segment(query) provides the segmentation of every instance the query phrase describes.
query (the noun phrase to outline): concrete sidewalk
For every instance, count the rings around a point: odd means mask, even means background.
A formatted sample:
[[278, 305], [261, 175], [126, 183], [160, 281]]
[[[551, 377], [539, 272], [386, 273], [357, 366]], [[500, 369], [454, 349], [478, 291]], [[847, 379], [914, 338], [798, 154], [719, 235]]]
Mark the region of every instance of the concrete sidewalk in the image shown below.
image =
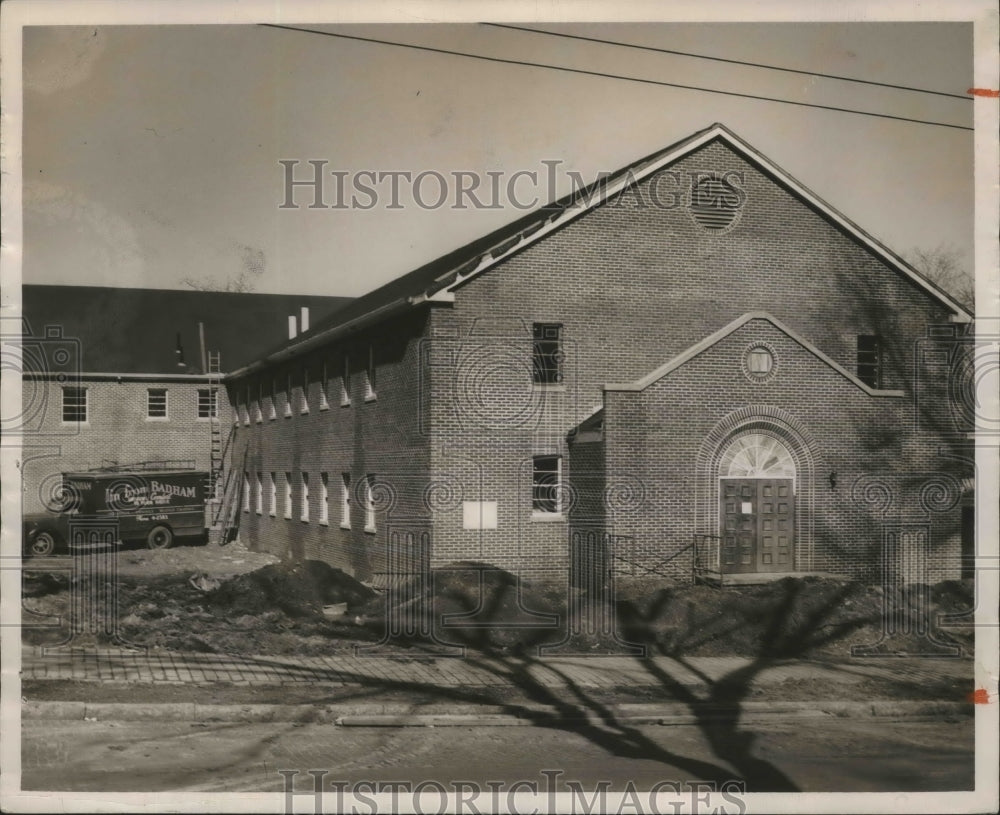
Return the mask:
[[[516, 658], [500, 659], [471, 655], [464, 658], [416, 655], [245, 656], [117, 649], [82, 650], [24, 646], [22, 650], [22, 679], [164, 684], [200, 684], [220, 682], [251, 685], [281, 685], [291, 683], [376, 687], [509, 686], [526, 680], [545, 687], [618, 688], [663, 686], [665, 676], [688, 687], [704, 687], [751, 664], [751, 659], [739, 657], [689, 657], [681, 661], [661, 656], [648, 658], [609, 656], [542, 657], [529, 663]], [[855, 684], [867, 680], [881, 680], [919, 686], [950, 679], [968, 679], [971, 692], [974, 666], [972, 659], [890, 658], [857, 658], [838, 663], [800, 660], [781, 662], [767, 667], [753, 679], [753, 686], [773, 685], [789, 680], [827, 680], [842, 684]]]
[[[328, 723], [344, 726], [510, 726], [558, 722], [599, 725], [611, 719], [621, 724], [695, 724], [708, 718], [740, 718], [743, 722], [778, 717], [843, 717], [936, 718], [972, 715], [973, 707], [960, 693], [941, 700], [916, 691], [949, 683], [973, 688], [972, 660], [903, 658], [858, 659], [840, 663], [799, 660], [770, 665], [752, 678], [751, 686], [768, 700], [746, 698], [735, 704], [708, 701], [710, 687], [722, 678], [739, 674], [752, 660], [736, 657], [695, 657], [681, 661], [666, 657], [578, 656], [528, 660], [481, 657], [447, 658], [418, 655], [297, 657], [293, 656], [239, 656], [116, 649], [84, 650], [23, 647], [21, 679], [43, 682], [73, 681], [141, 691], [141, 701], [26, 700], [21, 707], [24, 719], [209, 721], [244, 722], [294, 721]], [[163, 701], [169, 687], [219, 688], [222, 701]], [[228, 686], [269, 690], [268, 699], [280, 698], [279, 704], [235, 704]], [[784, 701], [781, 682], [800, 680], [817, 693], [807, 701]], [[893, 683], [892, 699], [866, 699], [860, 683], [873, 680]], [[331, 702], [328, 695], [336, 688], [360, 690]], [[486, 702], [494, 689], [507, 700], [500, 704]], [[689, 701], [671, 685], [675, 682], [692, 692]], [[635, 702], [636, 697], [659, 701]]]

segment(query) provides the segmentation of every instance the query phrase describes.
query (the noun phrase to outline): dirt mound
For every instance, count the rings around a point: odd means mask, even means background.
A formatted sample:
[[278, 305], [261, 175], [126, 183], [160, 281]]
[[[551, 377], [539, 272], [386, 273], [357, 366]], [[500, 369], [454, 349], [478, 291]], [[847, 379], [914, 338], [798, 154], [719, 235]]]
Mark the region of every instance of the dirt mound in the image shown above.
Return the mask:
[[814, 577], [788, 578], [770, 584], [720, 589], [702, 585], [666, 589], [616, 604], [620, 632], [625, 639], [650, 645], [662, 653], [707, 656], [728, 655], [790, 657], [851, 654], [853, 649], [874, 653], [942, 654], [956, 644], [971, 653], [971, 631], [940, 626], [940, 614], [960, 614], [972, 606], [971, 589], [953, 581], [932, 587], [912, 586], [897, 594], [887, 596], [881, 587]]
[[483, 651], [509, 651], [544, 642], [560, 640], [565, 617], [565, 587], [519, 580], [516, 575], [486, 563], [460, 560], [434, 569], [429, 586], [425, 580], [412, 580], [389, 590], [385, 597], [378, 597], [360, 610], [371, 630], [383, 630], [390, 621], [394, 630], [432, 631], [434, 641], [471, 647]]
[[230, 579], [205, 595], [205, 605], [213, 610], [235, 616], [261, 615], [278, 610], [291, 617], [300, 618], [322, 615], [323, 606], [346, 602], [349, 608], [363, 605], [375, 596], [375, 592], [341, 570], [321, 561], [307, 560], [295, 562], [273, 564]]

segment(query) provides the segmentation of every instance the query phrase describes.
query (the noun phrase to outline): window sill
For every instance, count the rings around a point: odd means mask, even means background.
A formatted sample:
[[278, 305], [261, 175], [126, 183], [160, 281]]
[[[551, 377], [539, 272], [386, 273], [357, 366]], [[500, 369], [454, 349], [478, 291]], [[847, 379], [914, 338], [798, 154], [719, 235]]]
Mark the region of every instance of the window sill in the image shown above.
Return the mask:
[[350, 531], [352, 529], [351, 528], [350, 524], [346, 524], [342, 523], [339, 526], [339, 528], [346, 531]]
[[548, 512], [533, 511], [531, 517], [531, 523], [539, 522], [543, 523], [548, 522], [565, 522], [567, 519], [563, 513], [557, 512], [554, 513]]
[[329, 522], [327, 521], [321, 520], [317, 522], [319, 526], [325, 527], [329, 527]]
[[148, 416], [144, 418], [146, 422], [155, 423], [159, 422], [160, 423], [168, 422], [170, 421], [169, 417], [150, 417]]
[[310, 413], [309, 407], [305, 407], [300, 410], [300, 415], [306, 415]]
[[367, 403], [377, 401], [377, 394], [367, 394], [364, 398], [364, 402]]
[[61, 423], [62, 426], [67, 427], [71, 426], [80, 427], [89, 427], [90, 424], [89, 421], [71, 421], [63, 420]]
[[345, 400], [347, 401], [341, 401], [340, 406], [340, 407], [344, 408], [348, 408], [352, 404], [350, 400]]
[[330, 405], [328, 403], [324, 403], [319, 406], [319, 410], [322, 411], [326, 411], [330, 409]]
[[372, 527], [366, 526], [363, 531], [367, 534], [371, 534], [373, 535], [377, 533], [377, 529], [376, 527]]
[[565, 383], [543, 383], [533, 382], [533, 389], [537, 391], [556, 392], [565, 392], [567, 389]]
[[268, 517], [275, 518], [277, 517], [275, 512], [270, 512]]

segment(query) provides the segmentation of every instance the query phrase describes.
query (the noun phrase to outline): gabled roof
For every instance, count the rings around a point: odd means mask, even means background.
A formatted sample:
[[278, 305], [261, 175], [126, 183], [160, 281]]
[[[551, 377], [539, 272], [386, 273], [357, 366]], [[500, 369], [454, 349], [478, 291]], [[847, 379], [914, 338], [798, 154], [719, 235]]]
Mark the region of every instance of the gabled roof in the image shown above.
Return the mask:
[[[311, 321], [322, 320], [351, 299], [342, 297], [50, 285], [23, 285], [22, 290], [22, 318], [33, 337], [46, 337], [46, 327], [60, 328], [62, 336], [79, 343], [79, 371], [85, 373], [192, 375], [202, 374], [199, 323], [203, 324], [207, 351], [219, 351], [222, 371], [242, 367], [288, 336], [288, 315], [299, 316], [301, 307], [309, 307]], [[34, 355], [24, 354], [25, 370], [30, 373]], [[184, 366], [177, 365], [181, 355]]]
[[759, 311], [744, 314], [721, 329], [705, 338], [663, 365], [641, 378], [631, 383], [615, 384], [605, 384], [603, 390], [608, 391], [631, 391], [636, 392], [644, 390], [730, 335], [752, 320], [765, 320], [777, 329], [867, 394], [874, 397], [904, 397], [906, 392], [899, 390], [884, 390], [872, 388], [827, 355], [814, 345], [770, 314]]
[[355, 328], [375, 322], [395, 313], [429, 302], [451, 302], [457, 288], [507, 258], [564, 226], [635, 184], [715, 141], [720, 141], [782, 186], [917, 287], [943, 305], [961, 321], [970, 321], [972, 316], [967, 309], [896, 254], [722, 124], [716, 123], [662, 150], [638, 160], [610, 175], [521, 217], [358, 298], [315, 325], [308, 333], [274, 348], [261, 362], [295, 355]]

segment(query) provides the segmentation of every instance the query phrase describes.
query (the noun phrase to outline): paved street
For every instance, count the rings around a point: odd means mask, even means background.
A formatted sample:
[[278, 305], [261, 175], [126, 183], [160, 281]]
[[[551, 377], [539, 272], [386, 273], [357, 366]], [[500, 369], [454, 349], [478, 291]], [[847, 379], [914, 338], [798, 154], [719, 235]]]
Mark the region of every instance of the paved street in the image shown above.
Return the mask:
[[[436, 781], [452, 792], [455, 780], [475, 781], [484, 790], [487, 780], [534, 781], [544, 788], [543, 770], [561, 770], [560, 781], [578, 781], [587, 792], [604, 779], [620, 790], [631, 780], [636, 789], [649, 789], [661, 781], [746, 781], [748, 791], [920, 791], [969, 789], [972, 783], [973, 753], [971, 719], [954, 722], [898, 722], [841, 720], [829, 716], [803, 726], [801, 721], [755, 725], [754, 755], [763, 761], [751, 777], [717, 755], [699, 726], [565, 729], [556, 727], [361, 728], [289, 723], [252, 724], [168, 722], [86, 722], [27, 721], [23, 730], [22, 788], [27, 790], [124, 791], [283, 791], [284, 779], [278, 770], [299, 771], [295, 790], [313, 790], [308, 770], [330, 770], [325, 782], [402, 781]], [[331, 791], [324, 811], [336, 809]]]

